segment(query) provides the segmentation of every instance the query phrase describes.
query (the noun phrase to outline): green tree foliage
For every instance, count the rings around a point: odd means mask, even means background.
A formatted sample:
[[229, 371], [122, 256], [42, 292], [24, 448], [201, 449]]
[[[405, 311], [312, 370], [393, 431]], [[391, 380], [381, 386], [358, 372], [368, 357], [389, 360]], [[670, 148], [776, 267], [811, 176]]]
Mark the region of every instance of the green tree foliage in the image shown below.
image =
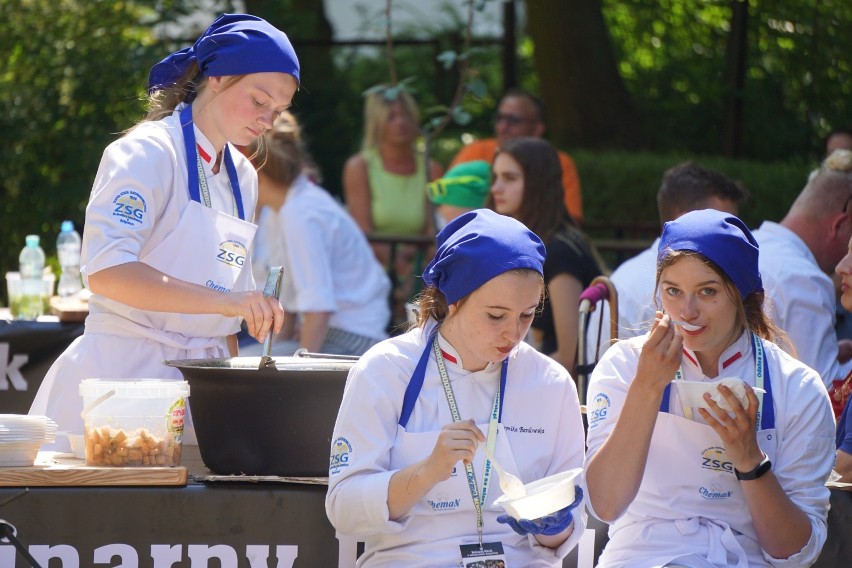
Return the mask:
[[[849, 56], [852, 51], [852, 4], [846, 0], [752, 0], [748, 2], [747, 55], [744, 96], [744, 155], [754, 159], [781, 159], [796, 156], [816, 156], [820, 151], [820, 139], [830, 127], [849, 122], [851, 114], [852, 72]], [[650, 148], [715, 154], [720, 151], [726, 96], [725, 58], [733, 1], [665, 0], [603, 0], [603, 10], [619, 61], [619, 69], [641, 113]]]
[[171, 22], [193, 8], [194, 2], [146, 1], [0, 0], [3, 25], [0, 35], [0, 136], [0, 185], [2, 189], [0, 216], [4, 246], [0, 250], [0, 270], [17, 270], [17, 258], [26, 234], [40, 234], [46, 252], [51, 255], [61, 220], [72, 219], [80, 228], [84, 219], [84, 209], [103, 148], [142, 117], [145, 109], [144, 98], [148, 69], [175, 43], [154, 37], [157, 24]]

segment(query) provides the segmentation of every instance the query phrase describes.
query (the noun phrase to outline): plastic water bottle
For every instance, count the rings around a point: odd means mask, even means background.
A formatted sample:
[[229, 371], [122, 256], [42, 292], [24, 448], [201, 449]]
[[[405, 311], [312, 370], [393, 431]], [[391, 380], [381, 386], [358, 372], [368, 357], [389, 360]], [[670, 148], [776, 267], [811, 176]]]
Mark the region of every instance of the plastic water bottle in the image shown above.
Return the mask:
[[38, 235], [26, 235], [26, 244], [19, 256], [19, 262], [21, 282], [21, 295], [17, 312], [20, 319], [33, 320], [44, 314], [44, 305], [42, 297], [43, 286], [42, 282], [45, 263], [45, 255], [40, 246], [40, 239]]
[[80, 291], [82, 287], [80, 271], [81, 237], [75, 229], [72, 221], [66, 220], [61, 223], [61, 231], [57, 239], [57, 249], [58, 259], [61, 269], [61, 273], [57, 289], [58, 295], [62, 298], [66, 298]]

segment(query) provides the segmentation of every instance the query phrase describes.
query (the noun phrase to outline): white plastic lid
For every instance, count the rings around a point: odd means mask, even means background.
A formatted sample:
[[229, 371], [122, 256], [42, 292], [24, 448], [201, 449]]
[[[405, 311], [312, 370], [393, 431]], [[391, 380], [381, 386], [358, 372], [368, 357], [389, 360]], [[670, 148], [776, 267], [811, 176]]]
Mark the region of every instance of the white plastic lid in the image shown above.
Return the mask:
[[182, 396], [189, 396], [190, 389], [187, 381], [160, 379], [114, 380], [98, 379], [84, 379], [79, 386], [79, 394], [84, 397], [98, 397], [114, 390], [114, 396], [121, 398], [170, 398]]

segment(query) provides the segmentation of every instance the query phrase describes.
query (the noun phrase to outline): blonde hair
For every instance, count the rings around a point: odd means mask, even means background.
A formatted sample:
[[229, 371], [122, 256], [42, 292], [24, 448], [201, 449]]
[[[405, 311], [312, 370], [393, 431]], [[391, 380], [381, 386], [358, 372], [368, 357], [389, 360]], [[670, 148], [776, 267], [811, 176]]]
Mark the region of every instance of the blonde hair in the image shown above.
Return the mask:
[[[156, 121], [171, 115], [180, 103], [184, 102], [191, 103], [206, 86], [205, 77], [201, 76], [197, 62], [193, 62], [182, 76], [172, 85], [168, 87], [154, 90], [147, 96], [147, 112], [145, 117], [139, 122]], [[244, 77], [243, 75], [228, 76], [222, 87], [223, 90], [228, 88]]]
[[246, 147], [250, 159], [257, 170], [277, 184], [286, 187], [290, 187], [303, 171], [308, 170], [309, 174], [317, 183], [321, 183], [321, 176], [308, 151], [302, 135], [301, 127], [296, 117], [289, 111], [283, 111], [276, 119], [270, 129]]
[[813, 215], [829, 214], [843, 210], [849, 203], [852, 187], [852, 151], [842, 149], [838, 149], [826, 158], [818, 169], [811, 172], [807, 184], [792, 205], [791, 210]]
[[391, 105], [398, 100], [403, 111], [413, 122], [416, 127], [419, 123], [419, 113], [416, 102], [410, 93], [402, 89], [397, 90], [393, 98], [386, 97], [386, 89], [381, 89], [365, 95], [364, 112], [364, 135], [362, 143], [362, 150], [378, 148], [382, 138], [384, 128], [389, 118]]

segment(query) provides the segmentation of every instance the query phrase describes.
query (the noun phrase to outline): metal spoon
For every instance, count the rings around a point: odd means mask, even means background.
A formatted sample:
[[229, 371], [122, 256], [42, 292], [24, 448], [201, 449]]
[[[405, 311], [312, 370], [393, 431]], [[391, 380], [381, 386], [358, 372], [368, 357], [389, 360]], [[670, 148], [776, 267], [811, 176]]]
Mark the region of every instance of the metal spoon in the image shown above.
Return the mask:
[[518, 498], [526, 495], [526, 490], [522, 481], [516, 476], [506, 471], [496, 460], [487, 445], [484, 446], [486, 457], [490, 460], [499, 477], [499, 484], [504, 494], [509, 498]]

